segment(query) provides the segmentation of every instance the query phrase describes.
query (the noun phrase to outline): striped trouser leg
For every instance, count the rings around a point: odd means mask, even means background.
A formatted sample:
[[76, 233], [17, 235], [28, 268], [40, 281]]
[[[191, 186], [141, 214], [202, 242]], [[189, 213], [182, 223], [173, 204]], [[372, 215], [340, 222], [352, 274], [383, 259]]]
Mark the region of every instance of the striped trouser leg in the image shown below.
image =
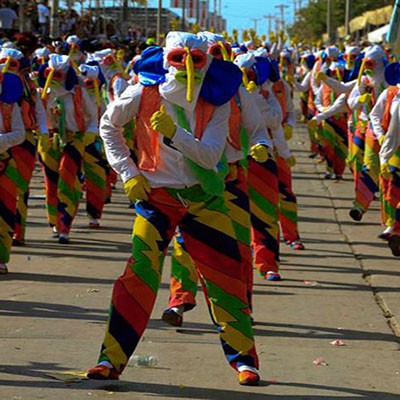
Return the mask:
[[360, 209], [364, 212], [366, 212], [374, 198], [375, 194], [378, 190], [379, 178], [379, 143], [373, 133], [372, 129], [368, 128], [365, 137], [365, 146], [363, 164], [356, 186], [356, 197], [354, 202], [354, 206]]
[[298, 230], [298, 224], [297, 201], [296, 196], [292, 188], [292, 175], [291, 170], [285, 159], [281, 157], [277, 157], [276, 161], [277, 165], [279, 192], [279, 220], [282, 233], [285, 242], [293, 242], [299, 240], [300, 238]]
[[83, 134], [79, 132], [71, 133], [62, 151], [59, 168], [59, 178], [57, 191], [58, 201], [57, 227], [58, 233], [69, 233], [72, 225], [73, 220], [77, 212], [81, 195], [81, 183], [79, 179], [79, 174], [81, 170], [84, 150], [83, 138]]
[[258, 358], [256, 353], [250, 317], [250, 311], [247, 296], [247, 279], [248, 271], [247, 266], [243, 263], [234, 228], [223, 198], [206, 195], [201, 190], [181, 190], [180, 194], [188, 203], [188, 212], [180, 225], [187, 249], [201, 275], [213, 320], [218, 326], [218, 330], [224, 353], [227, 360], [234, 369], [239, 369], [244, 365], [258, 368]]
[[103, 211], [106, 194], [106, 173], [105, 164], [99, 145], [97, 141], [85, 147], [85, 150], [83, 164], [86, 186], [86, 210], [89, 218], [100, 219]]
[[393, 226], [394, 222], [394, 216], [397, 202], [393, 205], [392, 195], [391, 192], [392, 182], [396, 177], [387, 179], [380, 174], [379, 181], [380, 192], [381, 212], [381, 221], [382, 225], [388, 226]]
[[25, 236], [29, 191], [30, 182], [32, 177], [36, 159], [36, 140], [32, 131], [26, 131], [26, 136], [25, 141], [21, 144], [12, 148], [13, 159], [16, 161], [19, 178], [17, 206], [16, 219], [14, 234], [14, 238], [20, 240], [24, 240]]
[[10, 254], [15, 223], [15, 217], [17, 201], [17, 190], [18, 172], [14, 158], [10, 158], [10, 152], [4, 152], [0, 154], [0, 263], [7, 263], [10, 258]]
[[358, 122], [355, 129], [351, 151], [352, 159], [350, 160], [353, 165], [353, 175], [354, 185], [355, 191], [357, 191], [358, 181], [359, 181], [363, 164], [364, 155], [365, 147], [365, 132], [366, 128], [364, 122]]
[[[207, 196], [197, 187], [187, 189], [168, 191], [161, 189], [153, 189], [149, 196], [149, 201], [136, 203], [137, 216], [134, 222], [132, 256], [128, 261], [124, 274], [115, 281], [107, 329], [99, 361], [108, 361], [121, 373], [130, 356], [135, 349], [145, 329], [154, 305], [161, 278], [163, 260], [169, 243], [179, 222], [188, 251], [203, 278], [209, 297], [210, 306], [215, 320], [218, 324], [224, 351], [229, 362], [235, 367], [243, 363], [257, 367], [258, 362], [254, 347], [254, 343], [246, 298], [246, 289], [243, 279], [243, 271], [231, 221], [223, 211], [224, 202], [222, 198]], [[177, 193], [181, 199], [185, 198], [185, 206], [178, 200]], [[222, 248], [226, 255], [221, 252]]]
[[50, 227], [57, 226], [57, 215], [58, 203], [57, 190], [59, 178], [59, 165], [61, 156], [61, 152], [59, 146], [54, 145], [47, 152], [39, 151], [39, 160], [43, 167], [46, 198], [46, 210], [48, 220]]
[[[239, 165], [237, 179], [227, 182], [224, 196], [229, 213], [233, 223], [238, 243], [242, 258], [248, 272], [247, 281], [249, 305], [251, 305], [253, 279], [252, 262], [252, 255], [250, 245], [250, 223], [249, 204], [246, 173], [243, 168]], [[173, 242], [173, 249], [171, 263], [171, 269], [170, 292], [169, 307], [184, 306], [186, 311], [192, 309], [195, 305], [195, 299], [197, 288], [198, 279], [193, 262], [186, 250], [181, 233], [177, 233], [174, 237]]]
[[333, 170], [336, 175], [342, 176], [346, 167], [346, 161], [348, 154], [348, 140], [347, 133], [348, 129], [347, 124], [347, 120], [346, 116], [342, 114], [332, 118], [327, 122], [331, 124], [333, 129], [334, 137], [334, 149]]
[[249, 165], [248, 180], [250, 203], [252, 244], [254, 261], [256, 267], [262, 275], [269, 271], [278, 272], [279, 268], [279, 226], [278, 222], [279, 218], [279, 190], [278, 183], [277, 168], [275, 160], [271, 158], [266, 163], [258, 163], [249, 158]]
[[390, 212], [388, 220], [389, 220], [390, 225], [388, 223], [387, 226], [393, 226], [394, 228], [394, 233], [400, 235], [400, 150], [397, 151], [390, 161], [391, 165], [390, 164], [392, 174], [389, 182], [388, 195], [389, 208]]
[[247, 173], [242, 166], [237, 166], [237, 178], [234, 180], [226, 182], [226, 188], [224, 194], [224, 196], [230, 217], [231, 217], [241, 256], [246, 272], [247, 293], [248, 303], [252, 309], [253, 270], [253, 259], [251, 247], [251, 230], [250, 207], [249, 195], [248, 188]]
[[171, 256], [171, 268], [170, 287], [169, 308], [173, 307], [182, 306], [188, 311], [195, 307], [196, 303], [195, 299], [197, 290], [198, 277], [194, 263], [187, 251], [180, 231], [178, 231], [173, 238], [173, 248]]

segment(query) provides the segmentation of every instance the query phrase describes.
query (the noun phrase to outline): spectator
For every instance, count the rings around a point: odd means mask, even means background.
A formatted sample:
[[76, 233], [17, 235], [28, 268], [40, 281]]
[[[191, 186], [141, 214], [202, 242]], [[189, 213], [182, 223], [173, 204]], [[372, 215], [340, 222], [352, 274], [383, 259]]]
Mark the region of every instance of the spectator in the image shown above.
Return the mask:
[[38, 15], [39, 31], [40, 35], [44, 37], [47, 37], [49, 32], [49, 28], [48, 30], [49, 25], [50, 11], [48, 7], [47, 6], [45, 1], [42, 1], [38, 4], [37, 9]]
[[0, 28], [3, 33], [7, 36], [9, 35], [16, 26], [16, 23], [18, 19], [18, 17], [15, 11], [11, 8], [10, 7], [10, 1], [6, 0], [2, 2], [2, 6], [0, 9]]

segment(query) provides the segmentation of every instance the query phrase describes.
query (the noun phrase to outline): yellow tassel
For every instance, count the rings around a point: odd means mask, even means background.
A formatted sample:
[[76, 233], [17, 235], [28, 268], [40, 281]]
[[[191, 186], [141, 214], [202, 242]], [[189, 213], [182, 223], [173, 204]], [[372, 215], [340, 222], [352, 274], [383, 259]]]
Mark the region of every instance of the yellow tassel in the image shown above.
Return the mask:
[[185, 63], [187, 75], [187, 94], [186, 98], [188, 102], [192, 102], [193, 98], [194, 86], [194, 69], [193, 60], [190, 53], [190, 49], [186, 46], [184, 48], [187, 53], [186, 60], [185, 58]]
[[49, 75], [47, 77], [45, 85], [41, 95], [41, 99], [44, 100], [47, 98], [47, 92], [52, 81], [55, 70], [54, 68], [51, 68]]
[[339, 68], [336, 68], [336, 74], [338, 81], [341, 81], [341, 77], [340, 73]]
[[359, 86], [360, 86], [362, 77], [364, 71], [364, 67], [366, 62], [366, 60], [367, 59], [363, 58], [361, 66], [359, 72], [357, 81], [358, 85]]
[[127, 76], [129, 73], [129, 71], [132, 65], [132, 60], [130, 61], [129, 62], [126, 67], [124, 72]]
[[242, 73], [242, 82], [244, 87], [247, 87], [249, 83], [245, 68], [243, 67], [241, 67]]
[[230, 59], [227, 51], [222, 41], [218, 41], [219, 46], [221, 47], [221, 51], [223, 58], [224, 61], [230, 61]]
[[8, 71], [9, 65], [11, 61], [11, 57], [7, 57], [7, 60], [4, 68], [2, 72], [4, 73]]
[[94, 79], [94, 89], [96, 101], [97, 106], [100, 107], [101, 103], [99, 88], [98, 81], [97, 79]]

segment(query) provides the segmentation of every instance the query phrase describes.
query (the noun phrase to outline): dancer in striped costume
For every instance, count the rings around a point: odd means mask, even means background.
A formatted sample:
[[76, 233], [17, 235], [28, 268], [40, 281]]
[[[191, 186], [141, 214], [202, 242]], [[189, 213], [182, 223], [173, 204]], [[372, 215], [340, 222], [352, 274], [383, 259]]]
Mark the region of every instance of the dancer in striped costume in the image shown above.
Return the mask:
[[355, 132], [352, 153], [355, 159], [356, 167], [355, 175], [356, 179], [356, 195], [353, 208], [349, 212], [350, 217], [356, 221], [360, 221], [363, 215], [368, 209], [375, 196], [379, 189], [379, 157], [378, 155], [380, 146], [378, 140], [375, 136], [369, 121], [369, 114], [378, 97], [387, 85], [384, 79], [384, 68], [386, 61], [385, 53], [380, 46], [371, 46], [365, 53], [359, 75], [358, 81], [349, 96], [348, 103], [351, 110], [360, 110], [358, 124]]
[[[102, 142], [97, 132], [87, 132], [84, 138], [85, 150], [83, 164], [83, 168], [86, 190], [86, 210], [89, 220], [89, 228], [96, 229], [100, 227], [100, 222], [106, 198], [106, 173], [107, 167], [102, 148]], [[101, 73], [99, 66], [94, 65], [82, 64], [79, 68], [81, 73], [80, 78], [80, 83], [87, 91], [91, 99], [93, 108], [97, 109], [97, 113], [99, 120], [106, 108], [105, 103], [100, 94], [101, 90], [101, 86], [105, 83], [104, 77]]]
[[0, 274], [4, 274], [8, 273], [7, 263], [9, 262], [15, 223], [15, 219], [19, 181], [19, 175], [17, 170], [17, 166], [10, 148], [23, 142], [25, 135], [25, 131], [20, 110], [16, 102], [21, 99], [23, 91], [22, 81], [18, 75], [11, 72], [7, 72], [8, 68], [12, 68], [18, 64], [9, 57], [6, 64], [2, 65], [0, 93], [0, 202]]
[[[228, 362], [237, 371], [240, 384], [253, 385], [258, 383], [258, 361], [251, 327], [249, 306], [246, 295], [245, 272], [232, 223], [228, 215], [222, 195], [224, 185], [215, 168], [223, 153], [228, 132], [229, 107], [227, 103], [240, 85], [240, 73], [231, 63], [216, 63], [206, 56], [207, 42], [195, 35], [171, 31], [166, 37], [165, 66], [169, 68], [164, 82], [146, 86], [140, 84], [126, 90], [122, 98], [111, 104], [102, 118], [101, 132], [109, 162], [120, 174], [129, 198], [136, 201], [137, 216], [134, 222], [132, 256], [128, 261], [124, 274], [115, 282], [107, 329], [98, 365], [88, 370], [88, 377], [94, 379], [118, 379], [143, 334], [153, 308], [160, 282], [164, 255], [178, 225], [181, 230], [187, 249], [201, 275], [205, 285], [213, 320], [217, 323], [222, 345]], [[123, 137], [123, 126], [135, 116], [137, 131], [137, 165], [131, 158]], [[208, 81], [205, 76], [208, 71], [216, 76], [233, 79], [217, 101], [212, 95], [210, 84], [214, 90], [219, 81]], [[183, 129], [179, 122], [184, 119], [190, 130]]]
[[383, 239], [388, 240], [388, 244], [394, 256], [400, 256], [400, 134], [400, 118], [399, 113], [400, 101], [400, 64], [396, 62], [387, 66], [385, 70], [385, 76], [386, 80], [391, 86], [380, 95], [374, 108], [371, 113], [371, 121], [373, 125], [375, 134], [381, 144], [380, 155], [380, 164], [381, 182], [386, 183], [386, 192], [383, 193], [385, 197], [382, 202], [383, 215], [386, 228], [380, 236]]
[[[254, 92], [250, 94], [242, 85], [235, 96], [231, 101], [231, 109], [229, 121], [229, 133], [227, 147], [225, 152], [230, 169], [229, 173], [226, 179], [224, 195], [229, 212], [232, 219], [242, 258], [248, 272], [247, 285], [248, 299], [251, 307], [253, 275], [252, 255], [250, 245], [250, 209], [247, 182], [247, 173], [243, 161], [250, 145], [250, 153], [259, 161], [265, 162], [268, 156], [268, 149], [272, 147], [272, 143], [267, 136], [263, 117], [259, 111], [256, 99], [260, 94]], [[197, 285], [197, 277], [194, 264], [185, 249], [182, 236], [178, 234], [174, 239], [171, 266], [171, 273], [169, 307], [163, 312], [162, 319], [173, 326], [181, 326], [183, 321], [183, 312], [192, 309], [195, 305], [195, 300]], [[231, 49], [222, 36], [207, 32], [203, 32], [198, 35], [206, 38], [208, 42], [208, 53], [217, 59], [231, 60]]]
[[22, 116], [25, 129], [25, 138], [24, 142], [11, 148], [11, 152], [16, 163], [19, 177], [17, 208], [13, 243], [14, 247], [25, 243], [25, 235], [30, 182], [32, 177], [36, 160], [37, 136], [48, 133], [44, 108], [40, 99], [40, 95], [35, 84], [30, 76], [31, 71], [30, 62], [22, 53], [17, 50], [11, 49], [3, 49], [0, 53], [0, 57], [7, 59], [9, 56], [11, 60], [17, 61], [13, 73], [19, 73], [22, 80], [24, 89], [22, 98], [20, 103]]
[[97, 110], [92, 103], [86, 89], [79, 86], [75, 71], [70, 65], [69, 57], [51, 53], [48, 64], [43, 64], [39, 71], [39, 84], [43, 87], [42, 98], [46, 103], [47, 118], [49, 122], [49, 129], [52, 134], [51, 141], [44, 134], [41, 138], [39, 150], [45, 173], [46, 200], [50, 226], [53, 228], [54, 236], [58, 238], [59, 243], [69, 244], [69, 235], [73, 220], [77, 211], [81, 195], [81, 183], [78, 178], [82, 165], [82, 159], [84, 151], [84, 140], [85, 134], [94, 133], [98, 130]]

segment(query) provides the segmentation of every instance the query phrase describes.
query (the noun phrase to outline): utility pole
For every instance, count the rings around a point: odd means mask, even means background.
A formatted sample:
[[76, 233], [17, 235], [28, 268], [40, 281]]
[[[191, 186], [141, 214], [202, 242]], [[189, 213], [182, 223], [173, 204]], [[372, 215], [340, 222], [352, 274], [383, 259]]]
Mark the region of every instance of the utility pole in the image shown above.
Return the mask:
[[19, 5], [18, 15], [19, 17], [19, 32], [21, 33], [25, 31], [24, 11], [25, 4], [24, 0], [20, 0]]
[[182, 31], [185, 31], [186, 14], [186, 0], [181, 0], [182, 8], [182, 14], [181, 27]]
[[284, 33], [285, 29], [285, 9], [290, 7], [284, 4], [279, 4], [281, 5], [276, 5], [275, 8], [279, 8], [280, 9], [281, 17], [281, 22], [282, 30]]
[[351, 13], [351, 2], [350, 0], [346, 0], [345, 11], [345, 36], [348, 36], [350, 33], [350, 29], [349, 24]]
[[257, 32], [257, 25], [258, 21], [259, 21], [263, 18], [250, 18], [253, 22], [254, 20], [254, 31]]
[[327, 27], [327, 31], [328, 41], [331, 42], [332, 40], [332, 26], [331, 22], [332, 8], [332, 2], [331, 0], [327, 0], [327, 22], [326, 20]]
[[294, 22], [296, 21], [297, 13], [297, 1], [299, 0], [293, 0], [293, 4], [294, 10], [293, 8], [294, 18]]
[[216, 24], [217, 26], [217, 0], [214, 0], [213, 3], [213, 26], [215, 32], [217, 28]]
[[158, 0], [157, 20], [156, 35], [157, 35], [156, 40], [156, 42], [159, 46], [161, 43], [160, 37], [161, 35], [161, 23], [162, 5], [162, 0]]
[[59, 4], [59, 0], [51, 0], [50, 3], [51, 10], [50, 21], [50, 37], [55, 38], [59, 36], [59, 21], [58, 14]]
[[196, 12], [196, 24], [199, 25], [200, 19], [200, 0], [195, 0], [196, 4], [195, 2]]
[[272, 15], [271, 14], [264, 16], [268, 21], [268, 36], [272, 30], [272, 21], [275, 20], [275, 16]]

